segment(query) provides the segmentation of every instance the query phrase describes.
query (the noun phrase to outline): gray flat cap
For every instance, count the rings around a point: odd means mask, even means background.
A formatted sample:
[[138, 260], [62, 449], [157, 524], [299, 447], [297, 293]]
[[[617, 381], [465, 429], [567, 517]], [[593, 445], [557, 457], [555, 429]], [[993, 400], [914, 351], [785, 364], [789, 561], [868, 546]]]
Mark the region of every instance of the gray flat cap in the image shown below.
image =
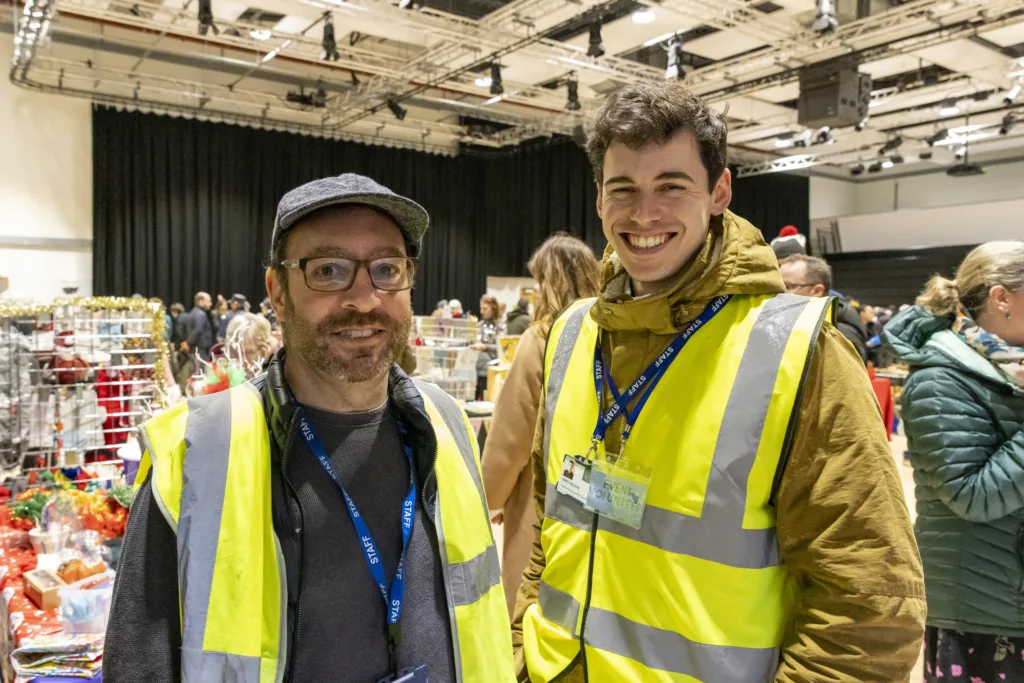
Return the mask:
[[367, 205], [383, 211], [391, 217], [404, 234], [409, 255], [414, 258], [419, 255], [422, 239], [429, 226], [429, 217], [425, 209], [417, 203], [392, 191], [367, 177], [351, 173], [330, 177], [309, 182], [286, 193], [279, 202], [273, 231], [271, 249], [272, 253], [284, 233], [309, 214], [323, 207], [348, 204]]

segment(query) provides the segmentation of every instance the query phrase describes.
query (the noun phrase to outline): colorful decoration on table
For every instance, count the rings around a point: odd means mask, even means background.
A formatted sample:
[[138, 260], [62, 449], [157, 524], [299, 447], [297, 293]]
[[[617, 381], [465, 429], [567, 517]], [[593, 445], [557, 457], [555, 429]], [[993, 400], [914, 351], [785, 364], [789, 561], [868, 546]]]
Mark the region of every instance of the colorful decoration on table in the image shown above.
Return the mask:
[[[107, 490], [83, 491], [73, 487], [52, 489], [35, 488], [23, 492], [15, 498], [15, 502], [0, 511], [0, 527], [5, 525], [18, 530], [29, 531], [44, 524], [44, 511], [49, 506], [56, 509], [62, 526], [96, 532], [104, 540], [123, 536], [126, 527], [132, 492], [126, 487], [117, 487]], [[72, 522], [67, 521], [71, 517], [76, 519]]]
[[[250, 358], [246, 351], [252, 330], [244, 326], [240, 326], [225, 343], [214, 349], [215, 358], [211, 363], [195, 357], [197, 372], [191, 379], [189, 385], [189, 393], [193, 396], [214, 394], [242, 384], [262, 372], [264, 358]], [[259, 355], [257, 351], [253, 356]]]
[[37, 317], [43, 314], [52, 314], [57, 308], [76, 307], [91, 311], [130, 311], [143, 314], [148, 321], [146, 330], [156, 350], [154, 362], [153, 377], [161, 391], [154, 399], [157, 403], [156, 407], [167, 407], [169, 387], [165, 381], [166, 371], [169, 367], [169, 352], [163, 336], [166, 324], [164, 306], [149, 302], [143, 299], [136, 299], [124, 297], [77, 297], [56, 300], [47, 304], [8, 302], [0, 302], [0, 317], [17, 318]]

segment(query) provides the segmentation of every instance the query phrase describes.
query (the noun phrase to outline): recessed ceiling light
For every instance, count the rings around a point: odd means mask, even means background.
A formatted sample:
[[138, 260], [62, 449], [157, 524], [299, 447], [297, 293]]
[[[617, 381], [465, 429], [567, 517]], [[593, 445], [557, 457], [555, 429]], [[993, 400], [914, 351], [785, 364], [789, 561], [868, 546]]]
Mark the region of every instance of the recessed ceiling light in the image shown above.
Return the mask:
[[250, 31], [250, 35], [253, 39], [260, 40], [267, 40], [271, 38], [272, 34], [271, 30], [267, 29], [254, 29]]
[[639, 24], [645, 24], [652, 23], [656, 18], [654, 12], [648, 9], [645, 9], [634, 12], [632, 16], [632, 22]]
[[475, 79], [475, 85], [482, 87], [488, 87], [492, 84], [492, 80], [488, 75], [487, 77], [483, 77]]

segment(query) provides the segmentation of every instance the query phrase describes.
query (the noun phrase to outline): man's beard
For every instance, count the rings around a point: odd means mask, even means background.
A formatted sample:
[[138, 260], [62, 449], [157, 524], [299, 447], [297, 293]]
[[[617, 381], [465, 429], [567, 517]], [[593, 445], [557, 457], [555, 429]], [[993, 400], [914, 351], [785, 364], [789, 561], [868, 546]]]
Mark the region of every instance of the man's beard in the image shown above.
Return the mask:
[[[297, 354], [310, 366], [326, 377], [345, 382], [364, 382], [384, 377], [399, 359], [408, 343], [412, 320], [411, 309], [399, 320], [378, 312], [363, 313], [350, 310], [327, 316], [316, 324], [299, 315], [290, 295], [286, 294], [286, 319], [282, 325], [284, 346], [289, 353]], [[369, 349], [343, 353], [332, 348], [333, 333], [347, 327], [378, 327], [387, 338], [381, 350]]]

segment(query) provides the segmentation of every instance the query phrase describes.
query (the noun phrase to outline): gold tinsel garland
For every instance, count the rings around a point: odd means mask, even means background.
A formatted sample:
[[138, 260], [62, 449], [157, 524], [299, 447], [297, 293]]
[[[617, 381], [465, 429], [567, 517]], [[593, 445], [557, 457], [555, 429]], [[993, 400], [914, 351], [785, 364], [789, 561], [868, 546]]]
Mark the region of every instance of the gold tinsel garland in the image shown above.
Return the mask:
[[41, 314], [53, 314], [55, 310], [68, 307], [76, 307], [91, 310], [131, 311], [148, 313], [151, 317], [147, 331], [156, 350], [156, 357], [154, 361], [154, 380], [160, 389], [159, 402], [163, 402], [169, 388], [165, 380], [165, 373], [169, 362], [167, 345], [163, 338], [166, 325], [164, 305], [138, 298], [116, 297], [76, 297], [74, 298], [59, 298], [50, 303], [43, 304], [10, 302], [0, 302], [0, 318], [14, 318], [37, 317]]

